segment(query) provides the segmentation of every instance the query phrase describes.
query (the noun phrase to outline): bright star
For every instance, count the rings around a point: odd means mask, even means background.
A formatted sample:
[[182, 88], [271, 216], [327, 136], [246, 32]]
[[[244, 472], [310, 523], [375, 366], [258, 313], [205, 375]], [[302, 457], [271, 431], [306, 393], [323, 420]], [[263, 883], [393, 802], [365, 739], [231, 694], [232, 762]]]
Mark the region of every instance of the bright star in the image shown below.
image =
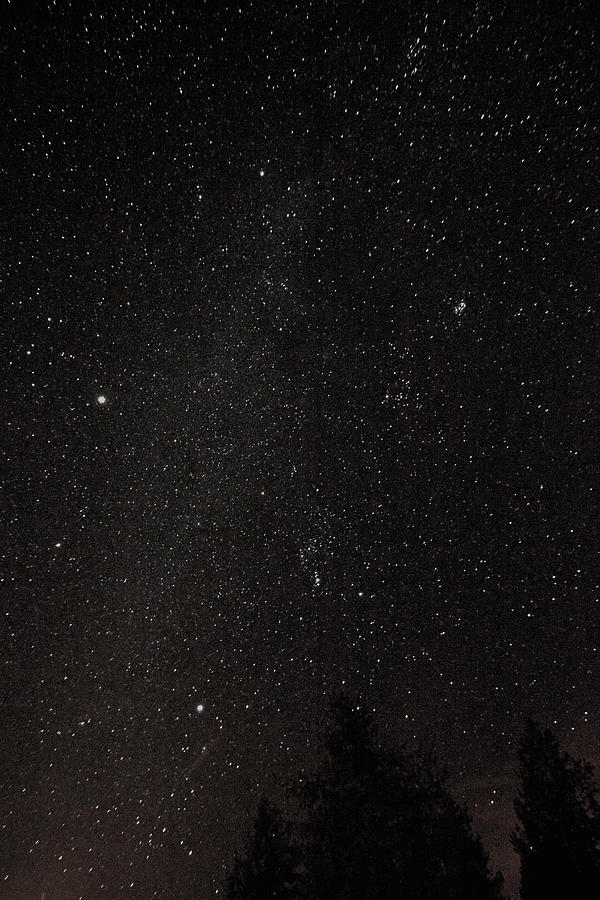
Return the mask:
[[204, 708], [204, 705], [200, 703], [200, 704], [197, 705], [196, 709], [198, 713], [199, 713], [203, 712]]
[[106, 404], [107, 400], [106, 396], [104, 395], [98, 395], [97, 400], [98, 404], [102, 405]]

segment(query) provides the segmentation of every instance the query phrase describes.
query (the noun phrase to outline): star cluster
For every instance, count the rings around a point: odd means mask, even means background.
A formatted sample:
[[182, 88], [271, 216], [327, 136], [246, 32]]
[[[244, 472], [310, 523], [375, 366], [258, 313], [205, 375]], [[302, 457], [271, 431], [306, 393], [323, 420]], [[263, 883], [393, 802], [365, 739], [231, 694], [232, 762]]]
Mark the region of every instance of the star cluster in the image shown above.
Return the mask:
[[314, 761], [318, 730], [332, 690], [361, 692], [393, 740], [434, 740], [511, 886], [514, 864], [508, 844], [515, 739], [527, 714], [551, 726], [567, 746], [597, 762], [600, 617], [595, 546], [598, 241], [598, 20], [586, 3], [545, 4], [327, 3], [41, 4], [35, 13], [8, 5], [2, 30], [3, 128], [2, 197], [4, 555], [2, 625], [1, 898], [206, 897], [218, 895], [256, 799]]

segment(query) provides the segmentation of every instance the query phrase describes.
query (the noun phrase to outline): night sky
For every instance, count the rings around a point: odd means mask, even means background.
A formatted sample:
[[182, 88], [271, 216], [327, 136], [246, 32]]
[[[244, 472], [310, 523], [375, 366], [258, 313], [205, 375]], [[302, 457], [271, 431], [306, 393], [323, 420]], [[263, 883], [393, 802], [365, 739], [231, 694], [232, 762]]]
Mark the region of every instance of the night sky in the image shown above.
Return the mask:
[[0, 900], [165, 899], [204, 900], [219, 894], [261, 792], [281, 801], [284, 781], [317, 761], [318, 737], [333, 690], [361, 694], [388, 743], [434, 741], [457, 799], [468, 803], [485, 844], [514, 894], [517, 861], [510, 847], [516, 742], [527, 714], [553, 729], [565, 750], [600, 764], [600, 614], [597, 560], [597, 345], [600, 49], [594, 3], [313, 3], [21, 3], [2, 3], [1, 205], [2, 585], [0, 764]]

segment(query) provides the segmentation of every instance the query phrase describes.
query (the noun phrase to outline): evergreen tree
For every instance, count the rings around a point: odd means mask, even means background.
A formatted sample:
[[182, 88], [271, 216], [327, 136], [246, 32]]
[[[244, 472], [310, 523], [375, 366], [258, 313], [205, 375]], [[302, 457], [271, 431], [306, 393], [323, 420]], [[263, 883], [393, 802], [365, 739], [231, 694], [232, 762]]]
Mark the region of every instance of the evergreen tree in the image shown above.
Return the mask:
[[512, 842], [521, 859], [521, 900], [563, 900], [567, 897], [589, 900], [600, 898], [600, 808], [598, 800], [598, 789], [593, 780], [593, 771], [589, 765], [560, 752], [558, 744], [550, 730], [542, 731], [538, 723], [528, 720], [519, 747], [521, 789], [515, 801], [515, 809], [519, 822], [512, 835]]
[[325, 737], [325, 760], [315, 775], [301, 786], [300, 794], [305, 813], [304, 849], [310, 897], [319, 900], [413, 900], [498, 900], [501, 896], [502, 878], [489, 873], [488, 860], [478, 837], [473, 835], [469, 815], [453, 799], [445, 785], [445, 774], [439, 772], [433, 760], [424, 755], [417, 759], [404, 753], [388, 751], [378, 744], [376, 728], [370, 716], [342, 694], [334, 700], [332, 707], [332, 727]]
[[311, 897], [350, 900], [373, 896], [373, 887], [377, 879], [385, 879], [394, 848], [375, 844], [373, 828], [382, 799], [382, 759], [377, 747], [375, 727], [369, 716], [351, 703], [345, 695], [339, 695], [332, 703], [332, 728], [324, 735], [325, 760], [316, 774], [301, 785], [300, 799], [306, 813], [304, 833], [304, 847]]
[[284, 822], [280, 812], [264, 797], [260, 802], [254, 824], [253, 833], [243, 858], [237, 858], [227, 884], [227, 897], [231, 900], [291, 900], [298, 897], [299, 879], [297, 871], [298, 855], [290, 840], [290, 826]]

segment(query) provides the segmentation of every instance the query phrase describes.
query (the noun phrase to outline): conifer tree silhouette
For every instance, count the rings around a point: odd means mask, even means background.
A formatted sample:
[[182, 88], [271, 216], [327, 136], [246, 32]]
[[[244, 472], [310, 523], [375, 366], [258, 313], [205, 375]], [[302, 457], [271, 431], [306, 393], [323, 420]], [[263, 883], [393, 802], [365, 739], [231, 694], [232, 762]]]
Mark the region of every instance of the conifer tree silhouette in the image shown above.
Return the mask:
[[560, 751], [558, 743], [549, 728], [543, 732], [536, 722], [527, 720], [518, 751], [521, 787], [514, 804], [519, 823], [512, 835], [512, 842], [521, 859], [521, 900], [556, 900], [570, 897], [587, 900], [600, 897], [600, 805], [591, 767]]
[[306, 814], [304, 852], [310, 897], [316, 900], [413, 900], [497, 900], [501, 898], [502, 878], [491, 874], [488, 868], [488, 859], [478, 837], [473, 834], [469, 814], [455, 802], [445, 784], [446, 774], [440, 771], [432, 757], [424, 753], [417, 757], [404, 752], [388, 750], [379, 744], [375, 724], [367, 712], [342, 693], [332, 703], [332, 724], [324, 739], [325, 757], [318, 771], [301, 786], [300, 797]]

